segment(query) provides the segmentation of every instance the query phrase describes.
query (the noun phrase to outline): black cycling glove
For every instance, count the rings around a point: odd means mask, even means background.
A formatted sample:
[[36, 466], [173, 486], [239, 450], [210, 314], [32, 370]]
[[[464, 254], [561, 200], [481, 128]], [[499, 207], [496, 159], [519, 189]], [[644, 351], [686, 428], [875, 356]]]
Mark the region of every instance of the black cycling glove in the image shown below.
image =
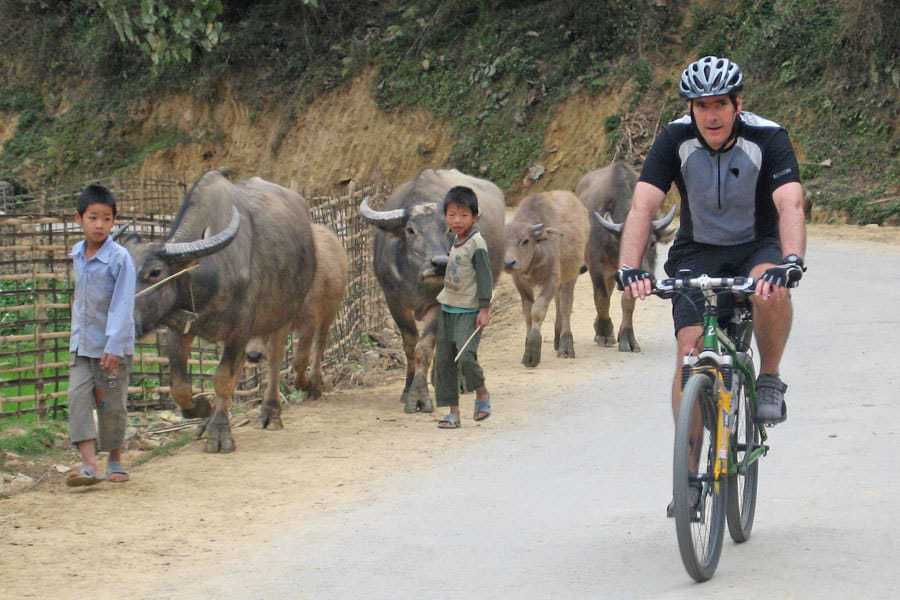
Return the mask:
[[643, 270], [630, 267], [626, 265], [624, 265], [618, 269], [615, 275], [615, 279], [617, 284], [617, 288], [621, 291], [626, 287], [635, 282], [652, 278], [651, 274]]
[[768, 269], [763, 274], [761, 279], [774, 285], [791, 288], [796, 287], [802, 278], [803, 274], [806, 270], [803, 259], [795, 255], [784, 256], [782, 264]]

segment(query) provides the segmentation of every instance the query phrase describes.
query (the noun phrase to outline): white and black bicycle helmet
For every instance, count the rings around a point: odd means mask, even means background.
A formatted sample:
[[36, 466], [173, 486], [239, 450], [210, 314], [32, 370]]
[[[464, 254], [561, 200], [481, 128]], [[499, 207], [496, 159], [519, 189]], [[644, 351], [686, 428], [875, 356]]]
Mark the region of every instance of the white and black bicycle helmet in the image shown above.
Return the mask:
[[679, 87], [680, 95], [687, 99], [694, 99], [702, 97], [725, 95], [742, 90], [743, 78], [740, 67], [729, 59], [712, 56], [706, 56], [692, 63], [683, 71]]

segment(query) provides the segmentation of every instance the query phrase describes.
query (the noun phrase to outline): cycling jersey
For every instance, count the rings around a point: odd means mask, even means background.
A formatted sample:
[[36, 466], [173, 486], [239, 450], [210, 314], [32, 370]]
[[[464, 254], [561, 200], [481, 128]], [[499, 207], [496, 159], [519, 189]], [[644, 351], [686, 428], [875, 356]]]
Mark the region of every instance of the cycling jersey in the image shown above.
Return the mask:
[[710, 149], [702, 139], [688, 114], [666, 125], [652, 145], [639, 179], [667, 192], [674, 181], [681, 195], [681, 218], [675, 242], [694, 242], [722, 246], [733, 246], [764, 238], [778, 237], [778, 214], [771, 195], [779, 187], [790, 182], [799, 182], [799, 167], [786, 130], [778, 124], [748, 112], [741, 112], [735, 122], [736, 141], [726, 151], [718, 152]]

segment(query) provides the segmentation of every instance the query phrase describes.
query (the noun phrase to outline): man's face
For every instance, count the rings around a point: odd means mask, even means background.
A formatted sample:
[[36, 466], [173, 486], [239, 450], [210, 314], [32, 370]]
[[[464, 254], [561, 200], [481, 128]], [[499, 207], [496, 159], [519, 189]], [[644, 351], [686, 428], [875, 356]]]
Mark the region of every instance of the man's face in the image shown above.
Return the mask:
[[82, 227], [86, 239], [93, 244], [102, 244], [108, 236], [115, 222], [115, 216], [111, 207], [105, 204], [95, 203], [88, 206], [83, 215], [76, 214], [76, 220]]
[[736, 98], [735, 103], [726, 95], [699, 98], [691, 101], [691, 107], [696, 125], [701, 135], [705, 141], [712, 149], [719, 150], [730, 138], [733, 130], [736, 116], [741, 109], [741, 97]]

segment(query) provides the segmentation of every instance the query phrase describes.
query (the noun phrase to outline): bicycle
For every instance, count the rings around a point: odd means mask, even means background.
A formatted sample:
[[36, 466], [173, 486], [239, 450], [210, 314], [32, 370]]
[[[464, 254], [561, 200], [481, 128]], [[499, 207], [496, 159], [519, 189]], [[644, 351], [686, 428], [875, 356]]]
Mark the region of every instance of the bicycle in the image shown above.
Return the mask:
[[[674, 514], [680, 555], [687, 572], [698, 582], [706, 581], [714, 574], [720, 557], [726, 520], [730, 535], [736, 543], [746, 542], [750, 537], [755, 515], [759, 460], [769, 451], [765, 426], [754, 421], [756, 402], [756, 379], [751, 344], [753, 330], [752, 311], [747, 298], [752, 295], [756, 280], [748, 277], [718, 277], [682, 275], [657, 282], [652, 293], [666, 299], [689, 288], [700, 289], [704, 294], [702, 352], [685, 356], [682, 368], [683, 395], [677, 417], [673, 461]], [[733, 316], [721, 324], [718, 295], [727, 292], [735, 298]]]

